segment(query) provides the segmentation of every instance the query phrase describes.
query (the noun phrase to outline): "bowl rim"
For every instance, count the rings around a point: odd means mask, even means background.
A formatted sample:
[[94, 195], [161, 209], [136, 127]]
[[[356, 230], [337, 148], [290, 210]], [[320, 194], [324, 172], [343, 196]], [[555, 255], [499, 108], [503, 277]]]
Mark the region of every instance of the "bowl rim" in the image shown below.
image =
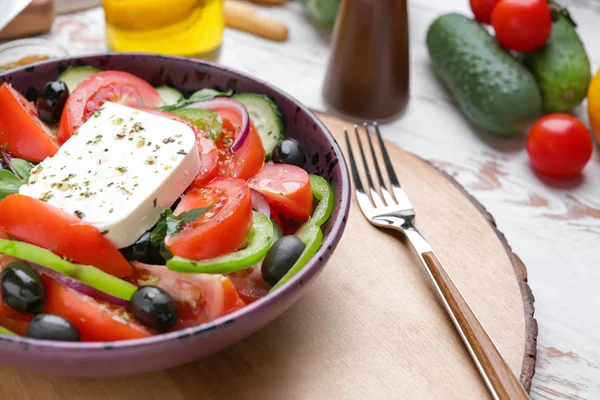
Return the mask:
[[304, 280], [318, 272], [320, 266], [327, 261], [332, 252], [330, 249], [337, 245], [343, 234], [349, 213], [351, 201], [351, 185], [348, 167], [341, 149], [338, 143], [323, 122], [307, 107], [288, 93], [261, 79], [250, 76], [235, 69], [204, 60], [175, 56], [134, 52], [105, 52], [75, 56], [70, 56], [45, 60], [16, 68], [0, 73], [0, 77], [11, 75], [41, 65], [79, 60], [93, 59], [101, 57], [146, 57], [182, 61], [224, 71], [244, 79], [250, 79], [282, 95], [293, 102], [300, 110], [307, 114], [312, 121], [325, 135], [337, 159], [341, 177], [340, 184], [341, 198], [338, 199], [340, 206], [337, 219], [332, 220], [330, 231], [318, 250], [301, 270], [288, 281], [275, 291], [241, 309], [206, 323], [176, 331], [158, 334], [147, 338], [116, 341], [88, 342], [66, 342], [34, 339], [22, 337], [0, 336], [0, 347], [9, 344], [17, 344], [29, 350], [34, 348], [41, 349], [62, 349], [79, 352], [125, 349], [138, 349], [160, 343], [166, 343], [189, 337], [198, 337], [237, 321], [250, 319], [263, 310], [269, 308], [281, 298], [291, 295], [297, 287], [302, 285]]

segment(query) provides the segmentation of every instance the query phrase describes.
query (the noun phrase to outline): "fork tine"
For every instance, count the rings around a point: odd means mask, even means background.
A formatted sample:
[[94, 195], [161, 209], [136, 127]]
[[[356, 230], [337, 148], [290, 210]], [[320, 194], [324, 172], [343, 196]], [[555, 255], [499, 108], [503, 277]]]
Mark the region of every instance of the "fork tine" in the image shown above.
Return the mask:
[[387, 171], [390, 180], [393, 188], [395, 186], [400, 188], [401, 186], [396, 175], [384, 142], [381, 135], [377, 121], [373, 123], [380, 146], [382, 154]]
[[379, 126], [377, 122], [374, 122], [373, 125], [377, 136], [389, 179], [391, 184], [392, 190], [397, 203], [403, 204], [406, 203], [411, 204], [400, 184], [395, 172], [394, 168], [391, 163], [391, 160], [379, 129]]
[[374, 165], [375, 165], [376, 173], [379, 180], [380, 187], [384, 200], [387, 205], [391, 205], [395, 204], [395, 200], [387, 189], [383, 176], [380, 169], [378, 157], [376, 155], [372, 141], [371, 137], [371, 133], [369, 129], [369, 124], [365, 122], [363, 125], [367, 134], [368, 141]]
[[364, 213], [368, 215], [368, 211], [373, 208], [371, 201], [368, 195], [365, 191], [362, 182], [360, 175], [354, 155], [352, 145], [350, 141], [348, 132], [347, 128], [344, 128], [344, 132], [348, 151], [354, 184], [359, 205]]
[[365, 193], [357, 166], [356, 160], [355, 160], [352, 148], [351, 142], [350, 142], [347, 128], [344, 128], [344, 132], [350, 160], [350, 164], [352, 172], [354, 183], [357, 191], [362, 192], [360, 193]]
[[367, 180], [369, 187], [372, 200], [375, 207], [383, 207], [384, 205], [383, 201], [380, 196], [377, 192], [372, 179], [370, 169], [368, 164], [360, 137], [359, 132], [358, 125], [355, 124], [354, 127], [356, 138], [358, 142], [360, 151]]

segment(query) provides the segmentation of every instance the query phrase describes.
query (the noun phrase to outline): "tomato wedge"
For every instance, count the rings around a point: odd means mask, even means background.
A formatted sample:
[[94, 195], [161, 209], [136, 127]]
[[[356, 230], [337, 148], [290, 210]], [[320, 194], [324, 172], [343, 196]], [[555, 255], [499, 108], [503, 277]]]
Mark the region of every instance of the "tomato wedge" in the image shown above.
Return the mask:
[[78, 328], [82, 341], [111, 341], [144, 338], [153, 334], [150, 330], [138, 323], [127, 309], [93, 299], [65, 286], [48, 276], [42, 276], [46, 291], [46, 301], [43, 311], [61, 316], [69, 321]]
[[107, 100], [116, 103], [128, 106], [140, 106], [155, 107], [163, 104], [159, 94], [150, 84], [131, 74], [118, 71], [103, 71], [88, 77], [75, 88], [69, 97], [62, 114], [58, 133], [58, 139], [61, 144], [67, 141], [79, 127], [83, 125]]
[[170, 294], [177, 301], [178, 311], [178, 321], [175, 326], [175, 330], [194, 326], [208, 322], [237, 310], [245, 306], [245, 302], [239, 296], [233, 283], [228, 277], [217, 274], [184, 274], [171, 271], [164, 266], [149, 265], [135, 262], [133, 264], [138, 273], [138, 284], [142, 286], [148, 284], [158, 286]]
[[167, 247], [174, 255], [193, 260], [200, 260], [212, 258], [235, 251], [242, 245], [250, 230], [252, 222], [252, 205], [250, 192], [246, 183], [242, 180], [229, 178], [218, 178], [201, 188], [193, 187], [186, 191], [175, 211], [175, 215], [197, 208], [212, 206], [211, 209], [186, 225], [182, 231], [166, 238], [165, 243]]
[[247, 304], [254, 302], [267, 295], [271, 287], [271, 286], [262, 279], [260, 265], [258, 265], [245, 270], [227, 274], [236, 288], [241, 299]]
[[194, 181], [194, 185], [199, 186], [209, 182], [217, 176], [218, 170], [218, 154], [217, 149], [213, 141], [206, 137], [205, 133], [194, 124], [175, 115], [164, 111], [154, 109], [139, 107], [135, 107], [146, 112], [184, 123], [192, 129], [196, 136], [201, 163], [199, 172]]
[[243, 179], [249, 179], [258, 173], [262, 168], [266, 154], [259, 135], [253, 124], [251, 123], [249, 135], [245, 140], [241, 148], [234, 152], [230, 149], [237, 134], [239, 134], [239, 125], [228, 118], [239, 118], [228, 110], [218, 108], [214, 110], [223, 118], [222, 133], [216, 143], [219, 153], [219, 176]]
[[58, 141], [47, 126], [37, 118], [37, 112], [33, 106], [9, 84], [5, 83], [0, 87], [0, 147], [6, 144], [6, 148], [13, 156], [30, 161], [41, 162], [46, 158], [54, 155], [59, 148]]
[[[0, 326], [1, 326], [19, 335], [23, 336], [33, 315], [27, 314], [22, 314], [14, 310], [4, 303], [4, 302], [0, 297]], [[5, 266], [15, 261], [19, 261], [16, 258], [2, 255], [0, 255], [0, 270]], [[0, 239], [7, 239], [10, 237], [0, 230]]]
[[266, 164], [257, 176], [249, 180], [250, 187], [263, 193], [271, 206], [275, 209], [278, 214], [285, 217], [298, 219], [303, 221], [308, 220], [312, 212], [313, 204], [313, 199], [312, 190], [308, 173], [300, 167], [284, 164]]
[[31, 321], [32, 315], [30, 314], [22, 314], [16, 311], [11, 308], [0, 298], [0, 326], [1, 326], [21, 336], [25, 335], [30, 319]]
[[22, 241], [42, 247], [76, 263], [94, 266], [110, 274], [120, 277], [130, 276], [134, 270], [114, 245], [94, 227], [84, 223], [79, 219], [47, 203], [20, 194], [11, 194], [0, 202], [0, 229], [12, 236]]

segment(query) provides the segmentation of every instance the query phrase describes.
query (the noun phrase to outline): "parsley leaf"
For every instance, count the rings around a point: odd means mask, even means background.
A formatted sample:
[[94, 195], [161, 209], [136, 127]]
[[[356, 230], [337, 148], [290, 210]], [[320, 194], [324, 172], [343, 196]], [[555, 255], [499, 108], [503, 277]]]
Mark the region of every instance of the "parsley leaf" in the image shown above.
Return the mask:
[[30, 175], [30, 171], [35, 167], [31, 163], [25, 160], [20, 159], [16, 158], [11, 158], [10, 164], [12, 168], [21, 179], [26, 183], [28, 182]]
[[8, 160], [7, 164], [8, 169], [0, 170], [0, 200], [11, 194], [18, 193], [20, 186], [27, 183], [29, 179], [31, 169], [35, 166], [27, 161], [15, 158], [4, 157], [4, 160]]
[[0, 200], [6, 197], [11, 194], [18, 193], [21, 186], [24, 182], [17, 177], [8, 170], [0, 170]]
[[151, 243], [154, 247], [160, 247], [160, 252], [165, 260], [172, 258], [172, 255], [169, 250], [165, 247], [164, 243], [167, 236], [171, 236], [181, 231], [186, 224], [196, 219], [201, 215], [208, 211], [213, 205], [201, 208], [196, 208], [178, 215], [173, 215], [172, 210], [168, 209], [163, 212], [160, 219], [151, 233], [150, 239]]

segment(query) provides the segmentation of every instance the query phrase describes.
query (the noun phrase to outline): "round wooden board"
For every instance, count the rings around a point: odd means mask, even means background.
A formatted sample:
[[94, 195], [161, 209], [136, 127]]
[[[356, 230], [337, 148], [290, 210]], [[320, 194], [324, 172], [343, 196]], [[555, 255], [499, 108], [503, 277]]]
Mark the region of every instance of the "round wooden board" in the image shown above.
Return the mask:
[[[253, 336], [226, 350], [200, 361], [166, 371], [128, 377], [105, 379], [75, 379], [40, 376], [0, 366], [0, 399], [146, 399], [326, 399], [468, 399], [487, 398], [486, 389], [453, 327], [416, 259], [399, 237], [373, 228], [362, 216], [354, 202], [345, 235], [328, 265], [315, 284], [299, 302], [280, 318]], [[533, 298], [526, 282], [526, 269], [494, 226], [493, 219], [452, 180], [421, 159], [389, 146], [398, 174], [417, 211], [417, 225], [431, 243], [513, 370], [528, 390], [534, 372], [537, 326], [533, 316]], [[329, 117], [322, 117], [343, 148], [342, 133], [344, 123]]]

